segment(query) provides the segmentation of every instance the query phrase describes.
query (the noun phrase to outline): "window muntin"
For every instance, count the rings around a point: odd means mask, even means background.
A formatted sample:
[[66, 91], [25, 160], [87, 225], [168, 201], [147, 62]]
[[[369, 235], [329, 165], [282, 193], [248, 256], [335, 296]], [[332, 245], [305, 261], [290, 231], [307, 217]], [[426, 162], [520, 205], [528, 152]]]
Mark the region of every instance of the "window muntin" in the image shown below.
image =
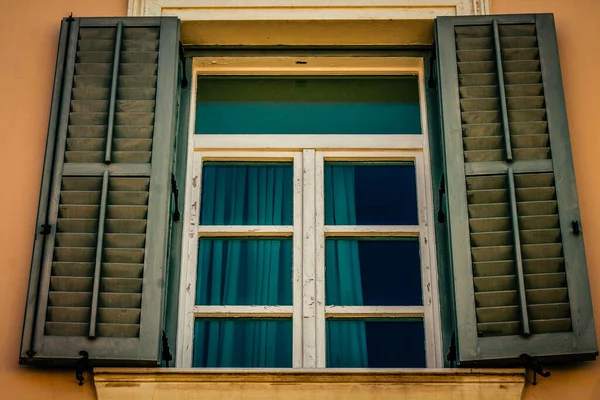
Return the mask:
[[[327, 322], [341, 319], [380, 320], [387, 322], [421, 322], [425, 327], [426, 365], [441, 366], [439, 320], [437, 298], [437, 279], [430, 260], [435, 261], [435, 246], [432, 228], [427, 223], [427, 219], [432, 218], [430, 185], [428, 166], [427, 134], [424, 104], [422, 65], [409, 59], [410, 68], [406, 67], [406, 59], [396, 59], [399, 68], [385, 66], [375, 72], [365, 69], [352, 71], [348, 74], [417, 75], [419, 83], [420, 115], [424, 135], [349, 135], [340, 140], [340, 135], [324, 134], [265, 135], [231, 134], [194, 134], [195, 128], [190, 129], [191, 165], [188, 186], [201, 187], [202, 167], [204, 163], [223, 162], [279, 162], [293, 159], [294, 181], [293, 225], [241, 225], [221, 226], [198, 225], [197, 209], [200, 199], [197, 192], [187, 203], [191, 205], [189, 225], [190, 237], [243, 238], [291, 237], [293, 244], [293, 305], [199, 306], [191, 302], [189, 292], [195, 293], [196, 270], [191, 268], [186, 269], [187, 279], [182, 284], [181, 297], [185, 305], [180, 316], [180, 336], [177, 366], [192, 366], [193, 332], [190, 328], [194, 320], [210, 318], [239, 318], [251, 320], [262, 318], [282, 320], [291, 318], [293, 322], [293, 368], [327, 367]], [[350, 239], [365, 235], [370, 238], [408, 238], [419, 243], [421, 259], [423, 305], [377, 306], [353, 306], [325, 305], [325, 238], [339, 238]], [[417, 186], [417, 225], [325, 225], [324, 182], [325, 164], [341, 162], [370, 164], [413, 163]], [[187, 254], [190, 265], [197, 266], [197, 241], [189, 240]], [[214, 68], [208, 65], [205, 73], [195, 59], [196, 73], [215, 75]], [[233, 70], [226, 67], [223, 74], [239, 74], [240, 69]], [[283, 72], [273, 68], [266, 74], [279, 74]], [[259, 74], [259, 68], [241, 74]], [[328, 74], [325, 68], [311, 74]], [[192, 110], [196, 109], [193, 98]], [[383, 63], [389, 65], [389, 58]]]

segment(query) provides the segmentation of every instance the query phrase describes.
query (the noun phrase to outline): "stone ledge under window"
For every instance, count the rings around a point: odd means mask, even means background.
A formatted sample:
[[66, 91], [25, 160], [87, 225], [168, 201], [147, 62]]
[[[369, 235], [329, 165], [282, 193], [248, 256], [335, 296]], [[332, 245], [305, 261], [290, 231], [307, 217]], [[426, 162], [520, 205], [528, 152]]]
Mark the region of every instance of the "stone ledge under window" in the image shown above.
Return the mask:
[[143, 399], [160, 400], [206, 400], [253, 399], [302, 400], [306, 399], [333, 400], [363, 400], [370, 399], [385, 400], [400, 399], [423, 400], [427, 399], [478, 400], [519, 400], [525, 385], [525, 371], [521, 369], [418, 369], [378, 370], [341, 370], [329, 369], [307, 370], [230, 370], [157, 368], [153, 369], [133, 368], [96, 368], [93, 373], [98, 400], [139, 400]]

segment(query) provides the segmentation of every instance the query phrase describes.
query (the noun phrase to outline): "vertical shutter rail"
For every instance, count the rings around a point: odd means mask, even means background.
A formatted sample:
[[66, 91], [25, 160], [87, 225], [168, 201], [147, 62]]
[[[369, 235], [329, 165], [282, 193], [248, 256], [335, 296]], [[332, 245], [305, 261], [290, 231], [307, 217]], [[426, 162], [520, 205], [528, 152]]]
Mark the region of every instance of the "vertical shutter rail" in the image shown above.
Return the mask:
[[520, 305], [520, 309], [522, 324], [522, 330], [523, 334], [528, 335], [530, 334], [529, 320], [528, 314], [525, 284], [524, 272], [521, 249], [521, 244], [518, 215], [515, 180], [512, 166], [509, 166], [507, 170], [509, 191], [510, 211], [511, 209], [512, 230], [514, 246], [515, 264], [516, 271]]
[[[115, 111], [117, 92], [117, 85], [119, 78], [119, 74], [120, 58], [123, 27], [123, 23], [120, 20], [117, 25], [115, 44], [111, 85], [109, 101], [109, 110], [107, 126], [107, 132], [105, 156], [105, 164], [111, 163], [112, 144], [115, 116]], [[90, 325], [90, 330], [92, 329]]]
[[94, 269], [92, 295], [92, 299], [90, 311], [90, 320], [88, 337], [92, 338], [96, 337], [96, 329], [99, 295], [99, 289], [100, 285], [104, 240], [104, 235], [108, 193], [108, 189], [109, 173], [106, 169], [103, 174], [102, 183], [102, 188], [98, 221], [98, 230], [96, 248], [96, 253]]
[[[505, 143], [506, 159], [509, 163], [513, 160], [510, 135], [506, 96], [503, 67], [498, 21], [494, 18], [493, 23], [493, 30], [494, 44], [496, 63], [499, 96], [500, 98], [500, 107], [502, 119], [502, 129]], [[516, 216], [512, 219], [516, 218]]]
[[[61, 93], [60, 106], [60, 116], [57, 127], [54, 161], [54, 167], [50, 192], [47, 223], [51, 228], [49, 234], [45, 236], [44, 250], [42, 258], [42, 267], [40, 283], [41, 288], [50, 288], [52, 262], [55, 244], [62, 177], [69, 119], [69, 113], [73, 83], [72, 77], [74, 73], [79, 29], [79, 20], [75, 19], [70, 25], [64, 74], [65, 78]], [[36, 345], [35, 340], [43, 336], [45, 329], [45, 313], [40, 310], [47, 310], [49, 292], [46, 290], [38, 297], [37, 314], [32, 347], [35, 349]]]
[[64, 71], [67, 57], [67, 44], [69, 36], [71, 21], [65, 19], [61, 24], [56, 63], [54, 83], [48, 127], [47, 146], [44, 162], [44, 167], [39, 199], [39, 204], [32, 260], [31, 272], [32, 280], [35, 280], [32, 285], [36, 290], [29, 289], [27, 299], [27, 308], [25, 317], [22, 347], [29, 351], [33, 350], [32, 344], [35, 316], [35, 311], [29, 312], [34, 309], [38, 299], [38, 287], [41, 276], [42, 259], [44, 250], [44, 235], [40, 230], [42, 224], [47, 225], [49, 195], [51, 188], [50, 172], [53, 168], [57, 125], [60, 114], [60, 106], [61, 90], [64, 80]]

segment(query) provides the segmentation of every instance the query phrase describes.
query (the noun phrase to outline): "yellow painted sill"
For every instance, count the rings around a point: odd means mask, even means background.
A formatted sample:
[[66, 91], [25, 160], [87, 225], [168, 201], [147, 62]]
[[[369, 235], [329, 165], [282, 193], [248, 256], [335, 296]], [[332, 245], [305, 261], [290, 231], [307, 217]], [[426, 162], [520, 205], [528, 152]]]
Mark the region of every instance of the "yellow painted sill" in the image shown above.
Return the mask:
[[363, 400], [370, 399], [385, 400], [400, 399], [423, 400], [427, 399], [480, 400], [519, 400], [525, 385], [525, 371], [521, 369], [398, 369], [364, 370], [318, 369], [314, 370], [300, 369], [257, 370], [148, 368], [96, 368], [93, 373], [98, 400], [139, 400], [143, 399], [162, 400], [192, 400], [269, 399], [302, 400], [306, 399], [333, 400]]

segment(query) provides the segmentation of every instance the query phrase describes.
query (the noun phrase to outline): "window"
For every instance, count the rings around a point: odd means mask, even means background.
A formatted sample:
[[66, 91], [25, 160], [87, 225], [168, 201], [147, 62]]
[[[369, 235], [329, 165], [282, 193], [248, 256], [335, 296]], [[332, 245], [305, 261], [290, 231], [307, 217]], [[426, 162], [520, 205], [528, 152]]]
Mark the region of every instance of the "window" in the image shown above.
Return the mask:
[[[161, 334], [176, 344], [176, 366], [353, 367], [444, 366], [443, 354], [453, 343], [458, 366], [522, 364], [521, 353], [554, 361], [593, 359], [598, 354], [553, 18], [544, 14], [437, 18], [435, 74], [427, 74], [422, 57], [410, 56], [337, 53], [328, 49], [316, 55], [272, 56], [249, 51], [238, 57], [206, 56], [194, 58], [191, 97], [177, 99], [185, 80], [178, 56], [179, 22], [176, 18], [67, 18], [62, 22], [20, 358], [26, 364], [75, 365], [83, 356], [93, 365], [159, 366]], [[177, 119], [194, 123], [176, 138]], [[176, 220], [176, 209], [183, 208], [184, 219]]]
[[427, 115], [424, 111], [423, 62], [420, 58], [374, 57], [368, 59], [311, 56], [300, 58], [228, 58], [226, 67], [213, 57], [194, 59], [192, 138], [195, 148], [188, 153], [193, 161], [188, 178], [188, 228], [182, 298], [179, 339], [184, 346], [177, 365], [203, 367], [420, 367], [440, 365], [434, 234], [430, 231], [431, 197], [427, 141]]

